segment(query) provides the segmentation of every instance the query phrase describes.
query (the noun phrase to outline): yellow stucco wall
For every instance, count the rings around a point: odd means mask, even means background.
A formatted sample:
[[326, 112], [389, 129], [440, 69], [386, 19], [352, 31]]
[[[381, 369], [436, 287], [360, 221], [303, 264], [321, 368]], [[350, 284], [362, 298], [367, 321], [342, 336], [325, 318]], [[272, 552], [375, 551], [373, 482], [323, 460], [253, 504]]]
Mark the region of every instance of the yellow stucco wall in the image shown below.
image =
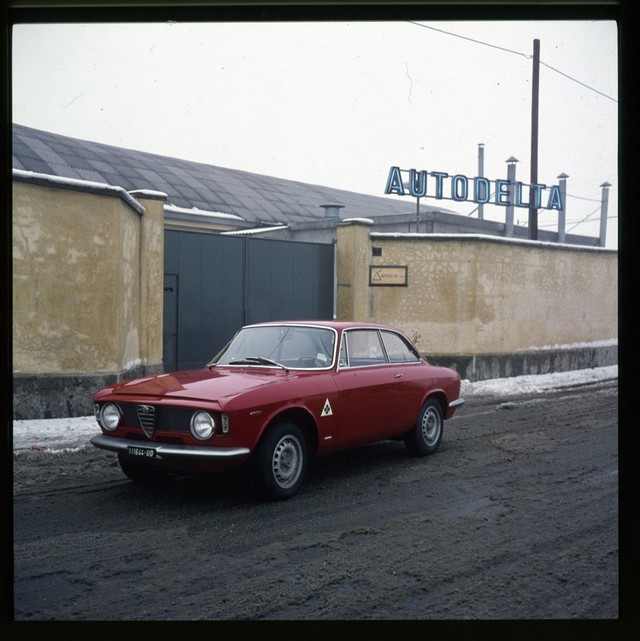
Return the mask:
[[162, 199], [146, 197], [143, 192], [132, 192], [140, 204], [145, 208], [145, 212], [141, 219], [140, 255], [144, 257], [140, 262], [140, 315], [139, 324], [141, 357], [151, 364], [161, 364], [163, 357], [163, 314], [164, 292], [163, 286], [164, 262], [164, 212]]
[[[157, 364], [161, 362], [162, 336], [162, 203], [153, 203], [157, 210], [145, 203], [147, 211], [142, 215], [120, 197], [18, 181], [13, 182], [13, 372], [20, 374], [51, 374], [119, 372], [135, 363]], [[153, 248], [153, 262], [141, 267], [140, 252], [145, 243]], [[141, 331], [142, 319], [152, 328], [151, 336]], [[159, 290], [159, 294], [149, 292], [149, 283]], [[151, 350], [148, 345], [155, 342], [159, 343]]]
[[[401, 327], [416, 341], [422, 350], [431, 354], [480, 354], [503, 353], [560, 345], [598, 342], [617, 338], [617, 252], [613, 251], [464, 235], [446, 237], [372, 234], [367, 224], [355, 222], [338, 227], [338, 318], [377, 321]], [[368, 285], [370, 265], [407, 265], [408, 281], [407, 287], [377, 287]], [[378, 248], [381, 256], [373, 256], [372, 247]]]
[[[404, 329], [426, 353], [463, 355], [505, 353], [551, 346], [617, 339], [617, 252], [466, 235], [454, 236], [372, 234], [366, 219], [341, 223], [337, 229], [337, 318], [384, 322]], [[164, 242], [163, 200], [156, 195], [135, 192], [136, 201], [144, 207], [143, 215], [117, 195], [13, 181], [13, 357], [15, 374], [116, 373], [137, 365], [160, 365], [162, 361]], [[370, 287], [369, 268], [376, 265], [406, 265], [409, 280], [406, 287]], [[373, 257], [372, 247], [382, 253]]]

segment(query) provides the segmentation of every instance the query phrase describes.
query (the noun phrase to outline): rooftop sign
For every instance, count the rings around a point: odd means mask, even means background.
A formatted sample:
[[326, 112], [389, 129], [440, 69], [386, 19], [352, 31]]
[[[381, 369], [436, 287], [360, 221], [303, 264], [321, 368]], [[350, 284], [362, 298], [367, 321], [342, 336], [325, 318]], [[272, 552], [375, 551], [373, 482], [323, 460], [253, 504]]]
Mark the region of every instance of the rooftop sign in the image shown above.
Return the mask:
[[[493, 204], [501, 206], [511, 206], [528, 208], [532, 205], [536, 208], [563, 210], [562, 196], [559, 185], [550, 186], [536, 183], [529, 185], [504, 179], [492, 181], [484, 177], [469, 178], [460, 174], [452, 175], [442, 172], [411, 169], [405, 170], [391, 166], [384, 194], [395, 194], [401, 196], [409, 195], [417, 198], [430, 197], [441, 199], [459, 201], [472, 201], [478, 204]], [[403, 182], [402, 172], [409, 173], [408, 183]], [[523, 187], [528, 188], [523, 196]], [[542, 204], [544, 199], [546, 205]]]

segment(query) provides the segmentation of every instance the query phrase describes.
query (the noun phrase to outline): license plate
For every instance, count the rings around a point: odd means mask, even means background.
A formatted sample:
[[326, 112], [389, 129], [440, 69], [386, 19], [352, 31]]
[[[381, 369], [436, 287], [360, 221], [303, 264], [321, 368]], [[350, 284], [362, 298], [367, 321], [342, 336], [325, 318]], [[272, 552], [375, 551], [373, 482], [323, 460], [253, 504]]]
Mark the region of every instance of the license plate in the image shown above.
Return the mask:
[[133, 446], [128, 446], [127, 454], [133, 457], [144, 458], [154, 458], [156, 454], [155, 449]]

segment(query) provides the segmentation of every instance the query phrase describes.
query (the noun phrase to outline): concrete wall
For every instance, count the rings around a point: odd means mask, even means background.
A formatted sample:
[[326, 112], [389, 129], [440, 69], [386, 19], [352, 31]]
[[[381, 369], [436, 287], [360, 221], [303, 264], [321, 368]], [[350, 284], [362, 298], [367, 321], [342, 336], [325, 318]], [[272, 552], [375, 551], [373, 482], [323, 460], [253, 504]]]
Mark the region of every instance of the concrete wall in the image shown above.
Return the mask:
[[[601, 249], [471, 235], [394, 234], [372, 233], [366, 219], [342, 223], [338, 228], [338, 318], [377, 321], [397, 326], [405, 330], [425, 353], [432, 355], [498, 355], [579, 343], [616, 342], [618, 325], [617, 272], [617, 252]], [[370, 286], [369, 266], [407, 266], [406, 287]]]
[[[141, 192], [136, 200], [121, 190], [103, 189], [91, 183], [15, 180], [13, 186], [13, 337], [14, 415], [34, 417], [33, 398], [39, 398], [42, 413], [57, 414], [44, 400], [48, 388], [58, 389], [56, 402], [67, 408], [72, 396], [76, 405], [78, 379], [99, 377], [99, 384], [134, 372], [160, 371], [162, 366], [163, 256], [163, 196], [152, 192]], [[81, 411], [91, 410], [90, 396]]]

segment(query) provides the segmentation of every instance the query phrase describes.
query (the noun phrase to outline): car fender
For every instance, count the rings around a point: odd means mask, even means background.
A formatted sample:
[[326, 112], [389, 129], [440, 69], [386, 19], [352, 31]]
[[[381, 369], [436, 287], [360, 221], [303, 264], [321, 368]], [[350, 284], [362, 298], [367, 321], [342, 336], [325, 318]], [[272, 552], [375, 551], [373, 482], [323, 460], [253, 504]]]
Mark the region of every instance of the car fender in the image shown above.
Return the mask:
[[441, 379], [438, 381], [439, 385], [429, 390], [425, 395], [423, 399], [423, 404], [430, 398], [435, 398], [440, 404], [444, 420], [451, 418], [456, 410], [450, 406], [451, 402], [459, 399], [460, 385], [460, 379], [450, 378], [452, 379]]
[[285, 404], [279, 403], [263, 414], [261, 427], [252, 446], [252, 451], [268, 429], [277, 422], [289, 420], [295, 423], [303, 430], [307, 437], [310, 451], [318, 455], [330, 450], [337, 432], [337, 417], [335, 413], [335, 408], [337, 404], [337, 393], [332, 394], [316, 395], [309, 399], [297, 399]]
[[439, 404], [442, 410], [443, 419], [446, 415], [449, 401], [446, 392], [441, 388], [433, 388], [426, 393], [424, 397], [422, 403], [422, 407], [429, 399], [435, 399]]

